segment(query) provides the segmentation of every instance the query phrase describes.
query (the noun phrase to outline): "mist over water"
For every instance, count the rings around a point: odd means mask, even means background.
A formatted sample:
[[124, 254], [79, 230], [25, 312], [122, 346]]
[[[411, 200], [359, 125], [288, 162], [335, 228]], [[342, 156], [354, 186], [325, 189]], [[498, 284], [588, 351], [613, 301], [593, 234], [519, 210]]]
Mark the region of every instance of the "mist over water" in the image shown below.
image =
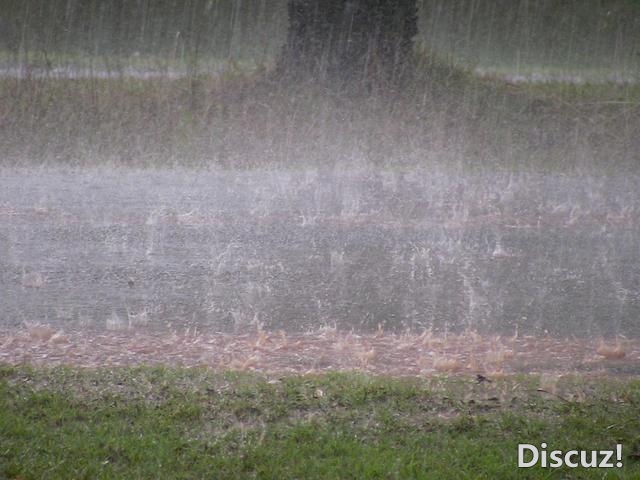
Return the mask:
[[380, 325], [391, 331], [458, 331], [547, 333], [567, 336], [638, 335], [640, 312], [640, 206], [639, 177], [497, 172], [463, 172], [445, 168], [392, 170], [367, 167], [286, 170], [210, 171], [92, 169], [4, 170], [0, 178], [0, 318], [5, 327], [40, 321], [66, 328], [87, 327], [118, 329], [141, 324], [148, 328], [193, 327], [210, 331], [238, 332], [259, 325], [265, 328], [304, 331], [330, 325], [346, 330], [373, 331]]

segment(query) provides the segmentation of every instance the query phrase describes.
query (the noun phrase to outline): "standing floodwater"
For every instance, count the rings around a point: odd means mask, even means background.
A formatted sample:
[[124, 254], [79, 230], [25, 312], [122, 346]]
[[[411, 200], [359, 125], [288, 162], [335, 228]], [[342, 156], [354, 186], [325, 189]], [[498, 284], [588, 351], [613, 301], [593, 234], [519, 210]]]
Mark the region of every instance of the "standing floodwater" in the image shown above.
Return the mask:
[[235, 332], [252, 325], [301, 331], [334, 324], [340, 329], [373, 330], [381, 325], [388, 330], [465, 330], [543, 333], [583, 336], [640, 333], [640, 192], [640, 177], [609, 177], [500, 173], [483, 174], [425, 170], [360, 169], [227, 171], [212, 172], [99, 170], [5, 170], [0, 177], [0, 321], [7, 326], [32, 322], [117, 329], [133, 325], [164, 328], [168, 325]]

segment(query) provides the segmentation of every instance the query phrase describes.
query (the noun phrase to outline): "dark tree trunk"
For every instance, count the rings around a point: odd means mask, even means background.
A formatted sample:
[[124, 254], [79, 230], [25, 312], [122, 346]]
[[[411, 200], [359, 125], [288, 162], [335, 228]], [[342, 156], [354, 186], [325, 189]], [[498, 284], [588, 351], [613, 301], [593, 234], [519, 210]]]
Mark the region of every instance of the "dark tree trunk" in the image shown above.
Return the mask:
[[289, 0], [288, 11], [290, 25], [287, 40], [279, 60], [279, 73], [296, 77], [307, 76], [325, 81], [336, 81], [340, 83], [381, 83], [387, 85], [397, 83], [411, 71], [413, 60], [413, 38], [417, 32], [417, 12], [415, 0]]

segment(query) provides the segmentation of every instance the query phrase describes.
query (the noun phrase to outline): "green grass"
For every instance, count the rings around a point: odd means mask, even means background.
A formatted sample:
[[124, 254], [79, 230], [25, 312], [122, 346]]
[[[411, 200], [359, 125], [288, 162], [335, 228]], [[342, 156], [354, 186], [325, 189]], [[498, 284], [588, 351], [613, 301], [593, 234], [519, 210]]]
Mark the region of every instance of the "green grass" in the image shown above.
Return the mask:
[[442, 56], [450, 57], [472, 69], [477, 67], [507, 74], [522, 73], [529, 71], [562, 70], [600, 81], [618, 71], [638, 75], [640, 65], [638, 20], [640, 12], [640, 3], [634, 0], [613, 0], [604, 3], [590, 0], [576, 3], [566, 2], [550, 2], [500, 1], [488, 3], [479, 3], [472, 0], [419, 0], [419, 34], [416, 38], [418, 45]]
[[25, 76], [29, 73], [42, 77], [64, 77], [67, 71], [74, 73], [79, 77], [86, 77], [92, 74], [97, 77], [110, 75], [115, 78], [124, 73], [131, 72], [138, 72], [142, 74], [150, 72], [158, 76], [162, 75], [187, 76], [197, 72], [198, 74], [222, 77], [239, 72], [250, 75], [268, 65], [273, 65], [276, 57], [246, 57], [238, 58], [208, 55], [202, 55], [198, 57], [173, 58], [156, 54], [140, 54], [118, 55], [114, 54], [98, 56], [85, 54], [59, 53], [51, 54], [44, 51], [30, 51], [28, 57], [16, 62], [16, 55], [0, 48], [0, 70], [8, 69], [20, 72]]
[[[190, 73], [182, 78], [157, 77], [148, 79], [120, 77], [110, 78], [0, 78], [0, 165], [23, 166], [41, 165], [166, 167], [171, 166], [231, 168], [324, 166], [334, 164], [365, 163], [388, 167], [444, 165], [476, 170], [547, 171], [568, 173], [633, 172], [639, 171], [637, 131], [640, 126], [640, 84], [601, 83], [572, 84], [559, 82], [510, 85], [501, 78], [510, 68], [482, 79], [458, 65], [423, 52], [418, 54], [416, 77], [398, 89], [353, 87], [347, 92], [312, 82], [275, 81], [266, 66], [202, 56], [199, 60], [200, 71], [212, 68], [216, 74], [194, 74], [187, 63], [149, 54], [137, 56], [106, 55], [97, 57], [60, 54], [61, 63], [103, 65], [114, 73], [124, 66], [163, 66]], [[34, 66], [44, 66], [48, 58], [34, 51], [29, 56]]]
[[[0, 378], [0, 478], [437, 478], [637, 478], [640, 474], [640, 381], [563, 378], [558, 385], [558, 396], [537, 392], [537, 377], [516, 377], [480, 384], [469, 378], [393, 379], [353, 373], [290, 377], [270, 380], [250, 374], [218, 373], [202, 369], [135, 368], [131, 369], [34, 369], [26, 367], [2, 367]], [[618, 442], [623, 445], [622, 469], [517, 468], [517, 444], [548, 442], [550, 449], [613, 449]]]
[[526, 65], [521, 67], [511, 64], [498, 64], [494, 65], [483, 65], [474, 70], [482, 76], [502, 78], [508, 80], [520, 77], [520, 83], [550, 83], [554, 84], [561, 83], [588, 84], [628, 83], [633, 84], [638, 83], [640, 76], [637, 70], [622, 71], [609, 68], [583, 67], [569, 67], [561, 65]]
[[398, 92], [380, 91], [337, 92], [311, 82], [292, 85], [273, 81], [265, 72], [243, 73], [242, 69], [229, 71], [220, 77], [198, 76], [179, 79], [0, 79], [1, 165], [35, 166], [44, 165], [165, 167], [174, 165], [209, 168], [300, 167], [359, 162], [388, 167], [441, 165], [484, 170], [507, 169], [515, 171], [606, 172], [638, 171], [636, 130], [640, 124], [640, 91], [638, 86], [545, 84], [512, 86], [498, 80], [476, 78], [467, 72], [436, 63], [422, 65], [415, 80]]

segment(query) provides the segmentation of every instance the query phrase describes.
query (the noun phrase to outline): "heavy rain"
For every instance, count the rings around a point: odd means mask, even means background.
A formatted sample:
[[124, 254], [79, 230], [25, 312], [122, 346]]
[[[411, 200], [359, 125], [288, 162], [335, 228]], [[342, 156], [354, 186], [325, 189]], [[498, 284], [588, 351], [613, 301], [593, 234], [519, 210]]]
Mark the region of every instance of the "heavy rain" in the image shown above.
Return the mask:
[[[475, 371], [490, 363], [491, 371], [545, 369], [637, 371], [640, 348], [640, 111], [639, 107], [640, 17], [632, 2], [614, 2], [591, 8], [553, 2], [402, 1], [288, 1], [97, 2], [4, 0], [0, 26], [0, 289], [1, 359], [12, 362], [79, 363], [163, 361], [161, 353], [172, 342], [170, 362], [256, 369], [308, 371], [353, 368], [416, 374], [449, 369]], [[192, 352], [194, 342], [217, 346]], [[295, 355], [280, 355], [296, 342]], [[309, 360], [295, 363], [300, 350]]]
[[0, 478], [14, 479], [477, 479], [567, 479], [640, 478], [640, 1], [629, 0], [0, 0]]

